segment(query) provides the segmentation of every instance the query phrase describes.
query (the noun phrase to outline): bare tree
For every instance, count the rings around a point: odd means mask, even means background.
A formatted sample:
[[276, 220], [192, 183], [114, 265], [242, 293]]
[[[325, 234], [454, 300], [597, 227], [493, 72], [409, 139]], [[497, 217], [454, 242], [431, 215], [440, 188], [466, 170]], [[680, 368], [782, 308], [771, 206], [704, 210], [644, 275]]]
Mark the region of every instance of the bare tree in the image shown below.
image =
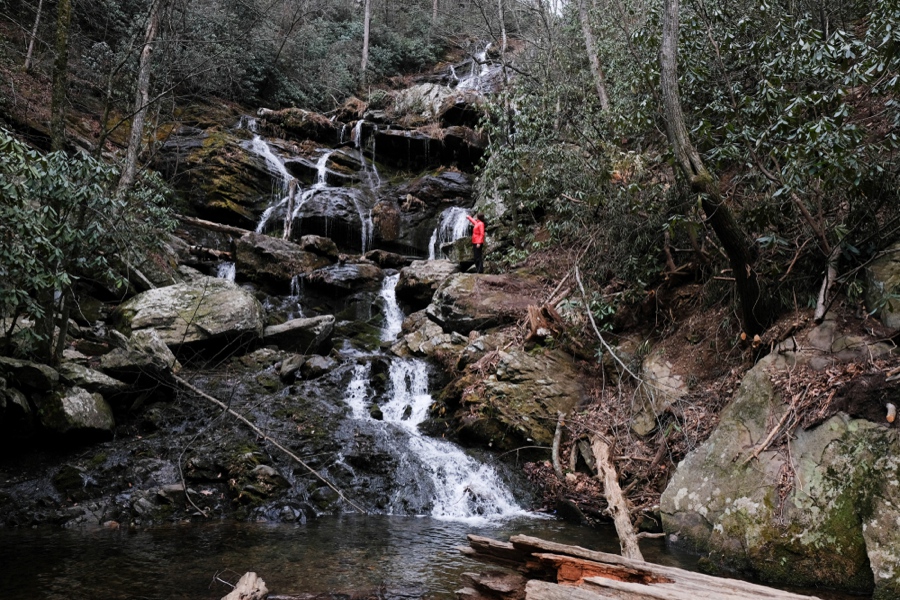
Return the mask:
[[663, 18], [663, 33], [659, 57], [660, 65], [660, 82], [666, 122], [667, 134], [677, 163], [694, 191], [700, 195], [703, 210], [730, 262], [741, 307], [741, 318], [744, 332], [751, 336], [762, 332], [769, 316], [761, 290], [759, 278], [754, 266], [757, 256], [756, 248], [738, 223], [733, 213], [722, 197], [719, 181], [708, 171], [690, 139], [681, 106], [677, 72], [677, 51], [679, 28], [679, 0], [666, 0]]
[[605, 76], [597, 53], [596, 46], [590, 23], [590, 15], [587, 6], [587, 0], [578, 0], [579, 15], [586, 48], [592, 73], [601, 107], [605, 111], [609, 111], [609, 102], [606, 89]]
[[361, 79], [364, 84], [366, 80], [366, 72], [368, 64], [368, 60], [370, 37], [371, 11], [371, 0], [365, 0], [364, 5], [364, 33], [361, 64]]
[[42, 13], [42, 8], [43, 0], [39, 0], [34, 25], [30, 37], [24, 65], [24, 70], [29, 71], [31, 66], [33, 51]]
[[135, 98], [134, 113], [125, 162], [117, 189], [118, 193], [125, 191], [133, 184], [143, 139], [143, 132], [147, 109], [150, 103], [149, 95], [151, 62], [151, 57], [159, 26], [159, 13], [164, 0], [153, 0], [149, 11], [144, 43], [141, 52]]

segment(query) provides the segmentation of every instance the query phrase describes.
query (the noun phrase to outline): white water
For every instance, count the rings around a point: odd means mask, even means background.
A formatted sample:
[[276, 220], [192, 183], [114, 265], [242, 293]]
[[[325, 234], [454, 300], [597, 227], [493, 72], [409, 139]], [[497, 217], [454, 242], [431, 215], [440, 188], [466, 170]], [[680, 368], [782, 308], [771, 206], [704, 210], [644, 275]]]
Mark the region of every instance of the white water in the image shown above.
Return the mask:
[[[428, 384], [428, 365], [424, 360], [412, 358], [393, 358], [389, 369], [390, 400], [382, 406], [383, 423], [404, 429], [408, 434], [408, 451], [420, 459], [436, 491], [431, 516], [439, 519], [477, 523], [530, 515], [518, 505], [495, 469], [472, 458], [455, 445], [445, 440], [424, 436], [418, 428], [427, 418], [433, 401]], [[385, 278], [380, 297], [384, 300], [385, 322], [382, 332], [382, 340], [389, 341], [396, 339], [404, 316], [397, 303], [394, 288], [400, 275]], [[347, 392], [347, 401], [356, 419], [371, 419], [367, 412], [368, 372], [366, 365], [356, 365]]]
[[441, 215], [438, 224], [431, 237], [429, 244], [429, 260], [435, 260], [440, 254], [440, 250], [443, 245], [468, 236], [469, 222], [467, 218], [468, 212], [466, 209], [459, 207], [451, 207], [444, 210]]
[[257, 233], [263, 232], [273, 212], [290, 200], [291, 185], [295, 179], [287, 170], [281, 158], [276, 155], [268, 144], [259, 135], [255, 135], [249, 145], [249, 150], [264, 159], [267, 170], [274, 176], [276, 188], [280, 188], [280, 193], [276, 192], [277, 200], [264, 211], [256, 228]]
[[483, 79], [498, 67], [487, 60], [487, 55], [492, 43], [488, 43], [483, 50], [475, 54], [473, 58], [470, 73], [459, 81], [456, 89], [469, 89], [478, 90]]
[[218, 267], [216, 276], [219, 278], [225, 279], [229, 281], [235, 281], [236, 273], [236, 264], [232, 262], [222, 262]]

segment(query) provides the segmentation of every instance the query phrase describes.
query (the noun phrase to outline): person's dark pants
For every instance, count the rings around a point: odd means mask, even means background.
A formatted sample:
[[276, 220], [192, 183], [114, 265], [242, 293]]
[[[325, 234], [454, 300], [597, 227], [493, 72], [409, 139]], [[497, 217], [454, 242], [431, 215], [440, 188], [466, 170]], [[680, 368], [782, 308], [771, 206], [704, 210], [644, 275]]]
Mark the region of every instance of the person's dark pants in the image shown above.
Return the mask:
[[475, 264], [477, 273], [483, 273], [483, 244], [478, 244], [473, 246]]

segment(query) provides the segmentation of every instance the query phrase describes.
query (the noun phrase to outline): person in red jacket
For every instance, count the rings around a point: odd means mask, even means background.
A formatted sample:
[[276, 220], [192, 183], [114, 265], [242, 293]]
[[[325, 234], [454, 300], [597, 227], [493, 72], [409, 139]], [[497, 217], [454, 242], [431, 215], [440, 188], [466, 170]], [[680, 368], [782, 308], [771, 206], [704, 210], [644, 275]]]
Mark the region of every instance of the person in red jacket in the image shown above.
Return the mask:
[[485, 235], [485, 229], [484, 214], [479, 213], [474, 219], [472, 216], [466, 215], [469, 222], [473, 224], [472, 240], [476, 270], [477, 273], [483, 273], [483, 250]]

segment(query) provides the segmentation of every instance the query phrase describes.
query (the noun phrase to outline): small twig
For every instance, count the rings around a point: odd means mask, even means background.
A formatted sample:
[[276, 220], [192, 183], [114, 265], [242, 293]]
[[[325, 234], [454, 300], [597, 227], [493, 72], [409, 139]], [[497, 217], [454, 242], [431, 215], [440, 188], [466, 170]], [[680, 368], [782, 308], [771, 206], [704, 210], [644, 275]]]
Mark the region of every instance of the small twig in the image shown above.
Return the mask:
[[806, 396], [809, 390], [808, 386], [801, 395], [795, 397], [785, 413], [774, 428], [770, 432], [762, 444], [758, 446], [756, 450], [741, 464], [743, 466], [758, 458], [759, 454], [768, 448], [790, 416], [794, 414], [795, 408]]

